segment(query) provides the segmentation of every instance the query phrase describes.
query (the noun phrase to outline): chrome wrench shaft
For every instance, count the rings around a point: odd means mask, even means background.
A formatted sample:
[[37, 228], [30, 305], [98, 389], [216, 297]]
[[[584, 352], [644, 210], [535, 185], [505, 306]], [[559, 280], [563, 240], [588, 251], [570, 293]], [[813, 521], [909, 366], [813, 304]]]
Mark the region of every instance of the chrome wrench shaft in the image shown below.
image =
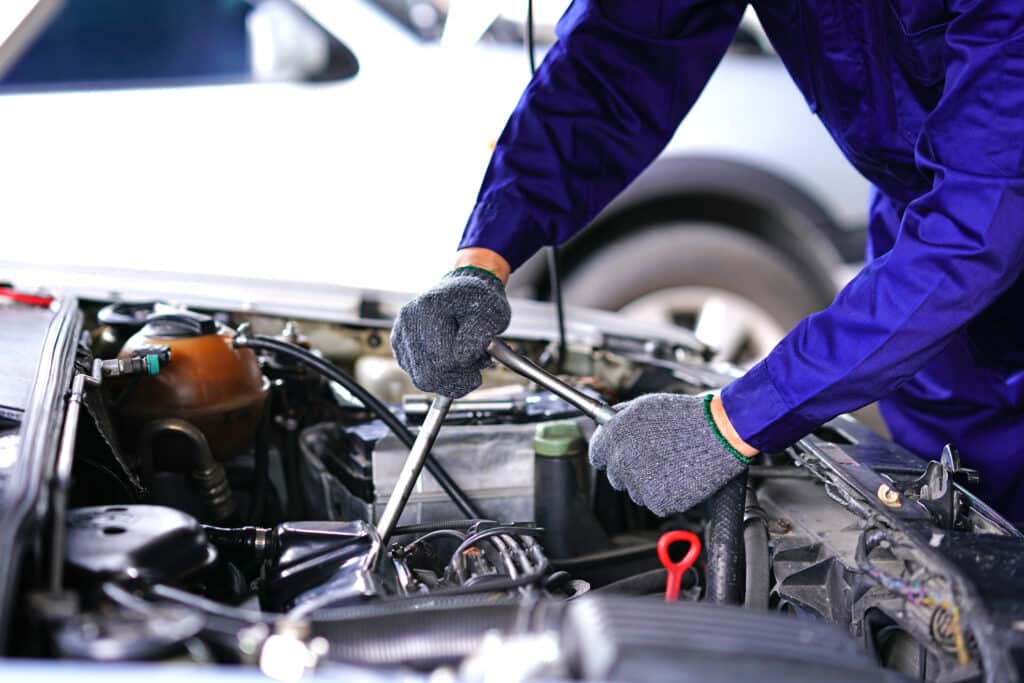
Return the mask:
[[415, 485], [452, 402], [451, 398], [438, 395], [434, 398], [396, 482], [394, 489], [377, 524], [377, 531], [381, 539], [381, 546], [385, 547], [396, 526]]
[[496, 338], [487, 348], [488, 353], [497, 361], [511, 370], [550, 391], [580, 410], [600, 425], [604, 425], [616, 415], [613, 408], [584, 394], [541, 368], [517, 353], [501, 340]]

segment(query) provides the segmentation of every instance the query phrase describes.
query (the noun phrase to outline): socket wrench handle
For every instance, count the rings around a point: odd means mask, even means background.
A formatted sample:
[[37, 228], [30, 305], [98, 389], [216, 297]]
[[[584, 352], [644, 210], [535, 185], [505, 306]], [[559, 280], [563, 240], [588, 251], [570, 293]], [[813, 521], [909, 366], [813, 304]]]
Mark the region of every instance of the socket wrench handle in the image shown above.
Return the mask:
[[401, 471], [376, 528], [381, 540], [381, 546], [385, 547], [396, 526], [410, 496], [451, 405], [452, 399], [438, 394], [433, 400]]
[[616, 414], [613, 408], [584, 394], [538, 366], [512, 349], [502, 339], [494, 339], [486, 349], [492, 358], [516, 373], [550, 391], [580, 410], [598, 424], [603, 425], [610, 421]]

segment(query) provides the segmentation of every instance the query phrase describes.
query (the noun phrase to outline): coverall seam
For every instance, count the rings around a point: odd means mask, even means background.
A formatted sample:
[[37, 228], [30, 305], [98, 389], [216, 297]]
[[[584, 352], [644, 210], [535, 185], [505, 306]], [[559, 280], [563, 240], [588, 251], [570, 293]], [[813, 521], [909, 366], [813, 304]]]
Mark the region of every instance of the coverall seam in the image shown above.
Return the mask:
[[[850, 374], [859, 369], [868, 361], [877, 355], [882, 348], [888, 345], [891, 341], [921, 309], [931, 297], [935, 291], [948, 281], [948, 276], [944, 273], [940, 273], [940, 277], [917, 302], [912, 310], [902, 317], [898, 324], [889, 327], [889, 334], [883, 339], [878, 341], [871, 349], [869, 353], [865, 354], [855, 363], [850, 364], [842, 374], [810, 396], [792, 403], [792, 410], [802, 419], [809, 422], [818, 422], [815, 418], [808, 417], [804, 412], [804, 407], [813, 402], [820, 396], [844, 381]], [[885, 394], [889, 394], [910, 378], [907, 376]], [[952, 335], [961, 325], [946, 331], [947, 335]], [[942, 345], [938, 351], [947, 346], [951, 340], [947, 339]]]

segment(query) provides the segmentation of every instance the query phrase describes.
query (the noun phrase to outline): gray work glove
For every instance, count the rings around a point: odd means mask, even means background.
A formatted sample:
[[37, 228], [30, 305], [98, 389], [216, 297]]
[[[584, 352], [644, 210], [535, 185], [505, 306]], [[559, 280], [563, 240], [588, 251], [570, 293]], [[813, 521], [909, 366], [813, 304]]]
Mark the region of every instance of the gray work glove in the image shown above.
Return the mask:
[[490, 365], [490, 358], [486, 351], [488, 344], [506, 329], [510, 321], [510, 309], [503, 285], [495, 275], [476, 267], [461, 267], [446, 275], [439, 284], [403, 306], [393, 327], [391, 342], [395, 358], [421, 391], [459, 398], [478, 387], [481, 382], [481, 370]]
[[662, 517], [688, 510], [716, 492], [746, 467], [749, 461], [725, 443], [710, 417], [710, 399], [675, 394], [650, 394], [616, 406], [617, 415], [597, 430], [590, 442], [590, 461], [594, 467], [607, 469], [608, 480], [615, 489], [626, 490], [634, 502]]

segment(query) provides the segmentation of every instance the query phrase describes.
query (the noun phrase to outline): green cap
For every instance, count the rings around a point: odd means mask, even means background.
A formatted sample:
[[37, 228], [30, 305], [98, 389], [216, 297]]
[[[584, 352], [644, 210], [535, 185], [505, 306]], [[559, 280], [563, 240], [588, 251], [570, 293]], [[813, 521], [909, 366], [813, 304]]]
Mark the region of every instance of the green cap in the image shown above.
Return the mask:
[[534, 441], [534, 450], [539, 455], [547, 457], [571, 457], [584, 451], [585, 443], [582, 433], [576, 422], [567, 420], [541, 424], [537, 426]]
[[148, 354], [145, 356], [147, 373], [152, 376], [159, 374], [160, 370], [160, 362], [158, 354]]

